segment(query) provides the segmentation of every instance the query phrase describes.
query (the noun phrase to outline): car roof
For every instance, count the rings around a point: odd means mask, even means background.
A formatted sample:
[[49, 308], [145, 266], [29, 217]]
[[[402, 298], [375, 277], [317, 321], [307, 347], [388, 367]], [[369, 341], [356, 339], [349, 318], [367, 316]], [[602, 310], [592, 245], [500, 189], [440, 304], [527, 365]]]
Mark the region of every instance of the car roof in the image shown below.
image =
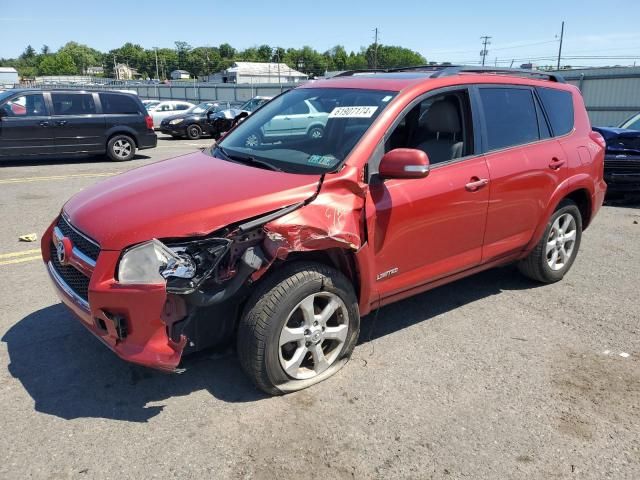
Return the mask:
[[481, 83], [510, 84], [567, 88], [563, 78], [556, 74], [531, 70], [467, 67], [440, 67], [426, 66], [424, 67], [411, 67], [404, 69], [382, 71], [378, 70], [352, 71], [344, 72], [331, 78], [315, 80], [304, 84], [299, 88], [352, 88], [376, 90], [401, 91], [409, 87], [425, 84], [433, 84], [438, 87], [457, 84]]

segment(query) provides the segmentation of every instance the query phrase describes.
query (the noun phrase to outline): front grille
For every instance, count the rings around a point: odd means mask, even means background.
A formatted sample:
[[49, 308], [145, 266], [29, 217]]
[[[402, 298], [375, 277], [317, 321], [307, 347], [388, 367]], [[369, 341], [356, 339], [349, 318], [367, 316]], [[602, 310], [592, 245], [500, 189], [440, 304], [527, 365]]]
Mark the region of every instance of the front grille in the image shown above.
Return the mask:
[[97, 260], [100, 249], [96, 242], [94, 242], [84, 235], [75, 230], [64, 218], [63, 216], [60, 216], [56, 226], [60, 229], [64, 236], [69, 238], [74, 246], [80, 250], [84, 254], [94, 261]]
[[58, 259], [55, 245], [51, 242], [50, 249], [50, 258], [53, 268], [64, 281], [79, 297], [88, 302], [88, 296], [89, 278], [72, 266], [68, 265], [61, 265]]

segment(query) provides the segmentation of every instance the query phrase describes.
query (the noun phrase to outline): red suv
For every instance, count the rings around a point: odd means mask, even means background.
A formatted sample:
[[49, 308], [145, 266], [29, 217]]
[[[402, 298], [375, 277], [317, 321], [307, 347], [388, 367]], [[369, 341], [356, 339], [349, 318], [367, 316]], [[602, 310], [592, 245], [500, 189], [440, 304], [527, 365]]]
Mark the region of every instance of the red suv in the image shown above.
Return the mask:
[[349, 74], [302, 85], [266, 103], [210, 149], [136, 169], [87, 188], [69, 200], [42, 239], [43, 258], [60, 297], [88, 329], [124, 360], [168, 371], [177, 370], [182, 356], [235, 338], [241, 365], [258, 387], [272, 395], [301, 389], [327, 378], [344, 365], [358, 340], [360, 317], [381, 306], [492, 267], [517, 261], [523, 274], [539, 282], [559, 282], [575, 260], [583, 232], [601, 206], [606, 188], [603, 178], [604, 140], [591, 129], [580, 92], [557, 76], [533, 72], [478, 71], [461, 68], [417, 67], [400, 71]]

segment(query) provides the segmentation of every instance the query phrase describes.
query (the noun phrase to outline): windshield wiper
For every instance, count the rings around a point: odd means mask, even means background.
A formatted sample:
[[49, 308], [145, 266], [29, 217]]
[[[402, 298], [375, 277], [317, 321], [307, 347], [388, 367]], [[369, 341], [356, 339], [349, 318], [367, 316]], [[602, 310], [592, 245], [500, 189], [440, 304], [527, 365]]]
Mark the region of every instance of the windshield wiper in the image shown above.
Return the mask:
[[274, 171], [282, 172], [283, 170], [277, 167], [272, 164], [255, 158], [255, 157], [248, 155], [243, 155], [231, 154], [222, 147], [218, 145], [217, 148], [224, 156], [233, 161], [241, 163], [246, 165], [250, 165], [255, 166], [261, 168], [265, 168]]

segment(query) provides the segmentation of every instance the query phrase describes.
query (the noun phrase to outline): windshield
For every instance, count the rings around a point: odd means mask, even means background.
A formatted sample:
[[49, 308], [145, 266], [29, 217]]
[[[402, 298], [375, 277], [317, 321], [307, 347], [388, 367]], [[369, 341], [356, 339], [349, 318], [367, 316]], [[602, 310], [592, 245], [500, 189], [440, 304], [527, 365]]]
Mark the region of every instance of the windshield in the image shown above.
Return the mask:
[[250, 116], [227, 135], [212, 152], [216, 156], [233, 160], [256, 160], [280, 170], [295, 173], [322, 173], [336, 170], [378, 116], [398, 92], [374, 90], [326, 88], [293, 89], [278, 97]]
[[4, 91], [0, 92], [0, 102], [1, 102], [7, 98], [15, 93], [15, 91], [13, 90], [6, 90], [8, 91]]
[[193, 113], [197, 114], [207, 112], [210, 108], [211, 110], [212, 111], [217, 111], [219, 110], [218, 105], [210, 102], [206, 102], [197, 105], [191, 108], [188, 112], [189, 113]]
[[253, 112], [255, 110], [264, 103], [268, 101], [268, 99], [260, 98], [255, 98], [248, 101], [240, 107], [240, 110], [249, 112]]
[[148, 102], [150, 103], [146, 103], [145, 106], [147, 110], [151, 110], [155, 108], [161, 102]]
[[620, 127], [621, 128], [635, 130], [640, 130], [640, 112], [624, 122]]

